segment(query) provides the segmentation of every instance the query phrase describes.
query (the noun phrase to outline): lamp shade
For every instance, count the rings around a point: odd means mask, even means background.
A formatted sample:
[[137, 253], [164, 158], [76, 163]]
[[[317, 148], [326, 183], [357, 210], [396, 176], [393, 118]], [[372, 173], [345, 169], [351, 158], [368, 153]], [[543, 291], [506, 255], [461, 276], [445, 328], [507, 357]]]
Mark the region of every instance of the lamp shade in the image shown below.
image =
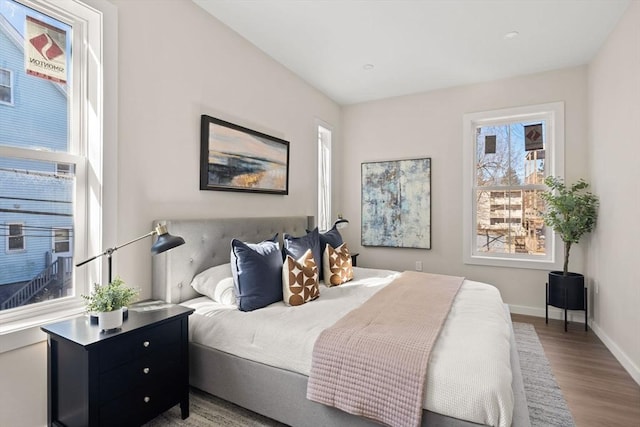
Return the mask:
[[154, 255], [161, 253], [181, 245], [185, 243], [185, 240], [181, 237], [177, 236], [173, 236], [169, 234], [165, 226], [159, 226], [155, 229], [158, 233], [158, 238], [151, 248], [151, 253]]
[[348, 219], [340, 218], [334, 223], [334, 227], [338, 229], [343, 229], [347, 227], [349, 223]]

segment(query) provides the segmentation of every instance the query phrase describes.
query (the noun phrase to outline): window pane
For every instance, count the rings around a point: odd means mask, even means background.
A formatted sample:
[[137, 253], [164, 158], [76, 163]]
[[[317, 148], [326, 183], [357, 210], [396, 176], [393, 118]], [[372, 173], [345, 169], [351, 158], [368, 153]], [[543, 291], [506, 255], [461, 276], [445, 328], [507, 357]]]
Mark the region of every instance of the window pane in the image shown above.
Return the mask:
[[12, 102], [11, 93], [11, 89], [7, 87], [0, 86], [0, 102], [10, 103]]
[[535, 121], [494, 126], [484, 126], [476, 129], [476, 186], [511, 186], [522, 185], [526, 183], [541, 183], [544, 178], [545, 166], [544, 157], [545, 125], [543, 121]]
[[10, 72], [7, 70], [0, 69], [0, 86], [6, 86], [6, 87], [10, 86], [11, 81], [10, 78]]
[[[5, 30], [13, 34], [18, 42], [0, 43], [0, 56], [3, 68], [13, 72], [14, 100], [9, 88], [3, 86], [0, 90], [0, 100], [13, 105], [0, 104], [0, 145], [38, 149], [57, 152], [69, 152], [69, 92], [71, 85], [71, 74], [67, 65], [71, 63], [71, 26], [11, 0], [4, 0], [0, 13], [5, 18], [2, 22]], [[64, 79], [50, 73], [50, 69], [62, 69]], [[28, 73], [25, 64], [30, 64]], [[37, 65], [41, 67], [34, 70]]]
[[72, 173], [56, 174], [57, 162], [50, 162], [0, 157], [0, 224], [23, 224], [6, 226], [3, 234], [12, 236], [21, 233], [10, 245], [21, 246], [24, 250], [13, 253], [0, 252], [0, 310], [11, 308], [45, 300], [66, 296], [72, 294], [72, 246], [74, 220], [73, 213], [73, 197], [75, 190], [75, 175]]
[[525, 191], [519, 190], [496, 191], [478, 190], [476, 193], [477, 201], [476, 248], [477, 252], [501, 254], [508, 254], [523, 253], [537, 255], [545, 255], [545, 249], [544, 226], [540, 213], [544, 208], [544, 204], [540, 196], [540, 190]]
[[331, 210], [331, 140], [332, 134], [331, 130], [327, 129], [322, 126], [318, 126], [318, 227], [321, 231], [330, 229], [332, 225]]

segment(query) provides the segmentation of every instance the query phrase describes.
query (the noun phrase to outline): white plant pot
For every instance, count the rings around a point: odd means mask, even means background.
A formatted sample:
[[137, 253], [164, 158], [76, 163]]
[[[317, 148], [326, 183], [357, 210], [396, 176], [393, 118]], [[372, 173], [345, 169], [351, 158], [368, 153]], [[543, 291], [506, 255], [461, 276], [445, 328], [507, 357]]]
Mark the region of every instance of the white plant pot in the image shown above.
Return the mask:
[[108, 331], [106, 330], [116, 329], [121, 327], [123, 323], [123, 317], [122, 308], [108, 312], [98, 312], [98, 324], [101, 330]]

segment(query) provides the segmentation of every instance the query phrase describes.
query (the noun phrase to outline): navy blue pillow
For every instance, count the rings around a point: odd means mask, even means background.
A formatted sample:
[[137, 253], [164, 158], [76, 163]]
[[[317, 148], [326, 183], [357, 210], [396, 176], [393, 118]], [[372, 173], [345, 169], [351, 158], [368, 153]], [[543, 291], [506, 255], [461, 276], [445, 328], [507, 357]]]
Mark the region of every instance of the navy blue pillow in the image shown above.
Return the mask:
[[[317, 266], [321, 266], [322, 256], [318, 229], [317, 227], [305, 235], [298, 237], [294, 237], [284, 233], [283, 242], [284, 240], [283, 259], [287, 252], [295, 259], [301, 258], [308, 249], [311, 249], [315, 261]], [[320, 278], [322, 278], [322, 268], [319, 267]]]
[[243, 242], [237, 239], [231, 240], [231, 265], [238, 306], [241, 311], [250, 311], [261, 308], [283, 299], [282, 282], [282, 267], [283, 263], [277, 240], [277, 233], [273, 239], [254, 244]]
[[335, 225], [332, 228], [324, 233], [320, 233], [319, 236], [321, 251], [323, 255], [328, 243], [333, 249], [337, 248], [344, 243], [341, 235]]
[[[323, 271], [324, 261], [323, 259], [327, 243], [333, 248], [337, 248], [344, 243], [341, 235], [336, 227], [335, 223], [331, 229], [323, 233], [319, 233], [320, 251], [320, 262], [319, 266], [320, 278], [321, 280], [323, 277]], [[310, 232], [307, 230], [308, 234]]]

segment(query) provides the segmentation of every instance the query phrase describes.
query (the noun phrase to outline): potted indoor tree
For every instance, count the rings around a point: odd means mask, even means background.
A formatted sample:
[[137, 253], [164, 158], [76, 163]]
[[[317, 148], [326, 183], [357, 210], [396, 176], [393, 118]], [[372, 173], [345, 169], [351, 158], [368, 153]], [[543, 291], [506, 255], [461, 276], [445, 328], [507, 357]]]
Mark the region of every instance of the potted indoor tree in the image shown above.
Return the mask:
[[122, 280], [118, 277], [110, 283], [102, 286], [96, 284], [93, 291], [90, 296], [84, 295], [81, 296], [87, 301], [87, 311], [97, 314], [98, 319], [98, 323], [101, 330], [109, 330], [121, 327], [123, 322], [123, 308], [135, 300], [138, 295], [139, 291], [126, 286]]
[[547, 299], [547, 304], [565, 309], [565, 331], [566, 329], [566, 310], [585, 310], [586, 319], [586, 301], [583, 275], [569, 271], [569, 258], [572, 245], [578, 243], [584, 234], [592, 231], [596, 224], [598, 207], [599, 203], [598, 198], [587, 190], [589, 184], [582, 179], [567, 187], [563, 180], [549, 175], [544, 181], [549, 189], [541, 194], [542, 198], [546, 203], [546, 209], [543, 215], [544, 223], [555, 231], [560, 237], [564, 243], [564, 259], [562, 271], [550, 271], [549, 276]]

